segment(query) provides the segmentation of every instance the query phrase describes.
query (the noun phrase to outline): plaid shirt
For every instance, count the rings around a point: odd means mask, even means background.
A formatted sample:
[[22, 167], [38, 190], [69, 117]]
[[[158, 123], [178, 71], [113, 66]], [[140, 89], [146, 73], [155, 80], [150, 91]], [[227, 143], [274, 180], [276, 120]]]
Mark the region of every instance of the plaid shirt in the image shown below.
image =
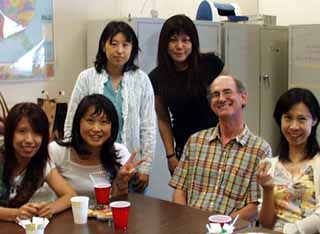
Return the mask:
[[223, 147], [220, 137], [218, 127], [200, 131], [192, 135], [188, 141], [181, 159], [169, 183], [173, 188], [184, 190], [187, 194], [187, 204], [192, 207], [211, 211], [223, 214], [229, 214], [244, 207], [250, 203], [257, 203], [260, 196], [260, 191], [256, 179], [255, 171], [260, 160], [266, 157], [271, 157], [271, 149], [268, 143], [260, 137], [253, 135], [245, 125], [244, 130], [234, 139]]

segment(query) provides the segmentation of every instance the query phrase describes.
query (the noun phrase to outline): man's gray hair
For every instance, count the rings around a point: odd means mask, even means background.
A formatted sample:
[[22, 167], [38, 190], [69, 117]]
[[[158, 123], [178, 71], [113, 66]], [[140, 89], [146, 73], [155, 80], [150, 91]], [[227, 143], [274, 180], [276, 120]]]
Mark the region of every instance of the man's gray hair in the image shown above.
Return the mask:
[[247, 92], [246, 87], [244, 83], [245, 82], [243, 82], [237, 78], [232, 76], [231, 76], [233, 79], [236, 85], [237, 91], [241, 93], [246, 92]]
[[[244, 82], [233, 76], [225, 75], [223, 76], [228, 76], [232, 78], [234, 81], [236, 86], [237, 92], [242, 93], [247, 92], [246, 86], [245, 86]], [[211, 86], [214, 81], [214, 79], [209, 86], [207, 88], [207, 98], [210, 103], [212, 97], [211, 96]], [[219, 77], [218, 75], [217, 79]]]

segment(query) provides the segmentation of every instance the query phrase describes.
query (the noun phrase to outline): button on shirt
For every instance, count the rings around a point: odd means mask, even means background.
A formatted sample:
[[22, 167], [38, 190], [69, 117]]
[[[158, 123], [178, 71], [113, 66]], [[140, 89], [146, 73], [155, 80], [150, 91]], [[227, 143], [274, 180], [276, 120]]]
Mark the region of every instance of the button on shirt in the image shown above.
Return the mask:
[[195, 133], [190, 137], [188, 141], [181, 159], [169, 184], [174, 188], [185, 191], [187, 195], [187, 203], [189, 206], [205, 210], [217, 212], [223, 214], [229, 214], [244, 207], [250, 203], [257, 203], [260, 195], [255, 173], [258, 164], [261, 159], [271, 156], [271, 149], [268, 143], [261, 138], [252, 134], [246, 125], [243, 130], [238, 136], [223, 147], [219, 131], [219, 126]]

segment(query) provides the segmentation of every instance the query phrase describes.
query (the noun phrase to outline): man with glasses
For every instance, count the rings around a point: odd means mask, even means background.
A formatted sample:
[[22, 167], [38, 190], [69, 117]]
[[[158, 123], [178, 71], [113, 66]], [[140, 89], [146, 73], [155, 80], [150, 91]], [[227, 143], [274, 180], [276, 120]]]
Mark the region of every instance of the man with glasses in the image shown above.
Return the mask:
[[246, 106], [248, 97], [247, 91], [241, 81], [231, 76], [218, 76], [211, 84], [208, 90], [208, 99], [211, 108], [219, 118], [219, 122], [217, 127], [200, 131], [192, 135], [189, 139], [186, 145], [181, 159], [169, 183], [175, 190], [173, 196], [173, 201], [177, 203], [222, 214], [230, 215], [234, 217], [239, 214], [240, 218], [253, 221], [256, 216], [258, 200], [260, 193], [255, 174], [259, 161], [264, 158], [271, 156], [271, 149], [268, 143], [260, 137], [253, 135], [244, 122], [244, 117], [243, 108]]

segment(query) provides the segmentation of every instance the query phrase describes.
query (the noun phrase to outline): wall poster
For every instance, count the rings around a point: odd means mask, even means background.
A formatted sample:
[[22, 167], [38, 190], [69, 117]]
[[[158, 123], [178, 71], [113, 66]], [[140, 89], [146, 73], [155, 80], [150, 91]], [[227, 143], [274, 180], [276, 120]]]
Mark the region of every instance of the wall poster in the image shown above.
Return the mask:
[[45, 80], [54, 75], [54, 65], [55, 59], [53, 37], [53, 0], [0, 0], [0, 81], [5, 80]]

